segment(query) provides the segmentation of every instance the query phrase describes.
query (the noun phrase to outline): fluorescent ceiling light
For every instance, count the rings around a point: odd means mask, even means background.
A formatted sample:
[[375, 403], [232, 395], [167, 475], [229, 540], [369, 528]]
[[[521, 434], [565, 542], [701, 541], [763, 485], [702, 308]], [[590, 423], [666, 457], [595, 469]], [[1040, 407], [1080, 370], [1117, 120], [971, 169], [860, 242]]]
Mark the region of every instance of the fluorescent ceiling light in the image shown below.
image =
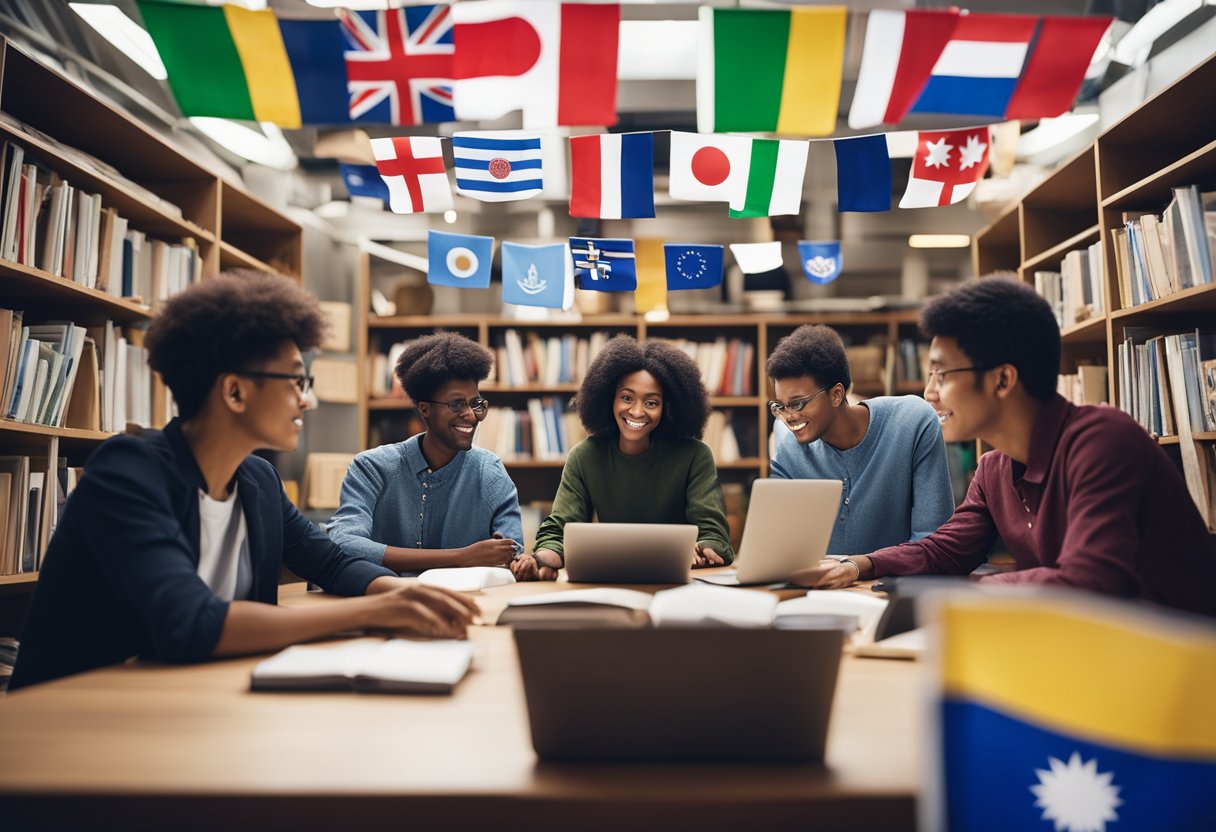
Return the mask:
[[930, 249], [953, 248], [967, 248], [971, 242], [970, 236], [965, 234], [913, 234], [908, 239], [908, 245], [912, 248]]
[[1054, 118], [1042, 119], [1035, 128], [1021, 135], [1017, 147], [1017, 157], [1023, 159], [1029, 158], [1064, 143], [1097, 124], [1100, 117], [1098, 113], [1070, 113]]
[[148, 32], [115, 6], [73, 2], [68, 5], [99, 34], [158, 81], [167, 79], [167, 71]]
[[283, 170], [290, 170], [296, 166], [296, 157], [277, 126], [267, 122], [261, 123], [261, 132], [229, 119], [206, 117], [191, 117], [190, 122], [203, 133], [228, 150], [252, 162]]

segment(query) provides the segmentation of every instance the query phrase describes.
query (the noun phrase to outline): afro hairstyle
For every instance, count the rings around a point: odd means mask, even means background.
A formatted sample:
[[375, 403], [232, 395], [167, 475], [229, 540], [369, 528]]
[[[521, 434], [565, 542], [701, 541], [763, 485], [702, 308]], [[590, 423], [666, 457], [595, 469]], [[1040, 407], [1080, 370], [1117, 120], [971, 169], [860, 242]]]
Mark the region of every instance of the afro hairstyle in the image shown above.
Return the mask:
[[790, 334], [780, 339], [766, 362], [766, 374], [775, 381], [809, 376], [825, 387], [830, 388], [839, 383], [847, 390], [851, 387], [851, 376], [845, 347], [839, 334], [832, 328], [822, 325], [802, 325]]
[[394, 371], [407, 395], [415, 402], [430, 399], [438, 388], [452, 380], [471, 380], [479, 383], [488, 377], [493, 363], [493, 356], [486, 348], [462, 335], [450, 332], [439, 332], [409, 341], [397, 359]]
[[260, 369], [277, 357], [286, 342], [293, 342], [302, 352], [316, 347], [322, 340], [326, 323], [316, 297], [290, 278], [245, 269], [227, 271], [198, 282], [167, 301], [148, 328], [145, 340], [149, 366], [160, 374], [173, 395], [180, 417], [188, 420], [201, 412], [217, 378], [227, 372]]
[[701, 438], [709, 415], [709, 397], [698, 367], [691, 357], [670, 343], [658, 339], [640, 344], [630, 335], [618, 335], [610, 340], [590, 364], [574, 402], [580, 420], [589, 434], [595, 438], [616, 439], [619, 435], [614, 409], [617, 387], [623, 377], [642, 370], [649, 372], [658, 382], [663, 392], [663, 415], [653, 434], [660, 438]]

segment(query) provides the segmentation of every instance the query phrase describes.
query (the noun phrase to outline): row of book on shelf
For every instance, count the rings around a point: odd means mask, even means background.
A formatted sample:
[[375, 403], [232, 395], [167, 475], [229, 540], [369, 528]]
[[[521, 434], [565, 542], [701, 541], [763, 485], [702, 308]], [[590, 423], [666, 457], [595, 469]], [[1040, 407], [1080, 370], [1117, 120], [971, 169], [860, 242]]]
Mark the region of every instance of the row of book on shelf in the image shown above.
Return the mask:
[[1114, 254], [1121, 308], [1127, 308], [1194, 287], [1212, 284], [1216, 270], [1216, 192], [1200, 192], [1197, 185], [1173, 188], [1173, 199], [1161, 216], [1148, 212], [1124, 212], [1122, 227], [1113, 229]]
[[34, 268], [115, 297], [128, 298], [153, 306], [200, 278], [202, 263], [195, 239], [187, 237], [179, 244], [151, 238], [143, 232], [130, 227], [129, 220], [103, 204], [101, 195], [88, 193], [69, 183], [42, 162], [26, 154], [22, 146], [14, 142], [3, 143], [3, 171], [0, 182], [0, 259]]
[[1057, 392], [1066, 399], [1076, 405], [1087, 405], [1105, 403], [1109, 401], [1108, 390], [1108, 367], [1101, 365], [1079, 365], [1074, 373], [1061, 373], [1058, 378]]
[[69, 466], [67, 459], [62, 457], [47, 465], [47, 459], [28, 456], [0, 456], [0, 570], [0, 576], [36, 572], [40, 567], [42, 557], [68, 497], [74, 489], [83, 469]]
[[85, 327], [69, 322], [27, 323], [22, 310], [0, 309], [0, 418], [40, 425], [117, 433], [131, 423], [149, 427], [152, 423], [152, 374], [148, 366], [141, 330], [118, 327], [111, 320], [94, 327]]
[[1034, 285], [1037, 293], [1050, 303], [1060, 328], [1065, 329], [1077, 323], [1106, 313], [1105, 282], [1101, 243], [1097, 242], [1082, 250], [1069, 251], [1065, 256], [1059, 272], [1039, 271], [1034, 272]]

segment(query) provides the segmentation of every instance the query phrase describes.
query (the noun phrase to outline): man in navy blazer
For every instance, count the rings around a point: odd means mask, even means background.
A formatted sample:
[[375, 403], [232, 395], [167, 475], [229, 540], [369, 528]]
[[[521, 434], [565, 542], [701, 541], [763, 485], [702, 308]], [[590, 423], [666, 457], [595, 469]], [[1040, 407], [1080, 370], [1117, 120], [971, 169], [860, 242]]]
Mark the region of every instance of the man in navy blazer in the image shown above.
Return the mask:
[[[195, 662], [217, 657], [274, 650], [302, 641], [364, 627], [400, 629], [437, 637], [463, 637], [477, 606], [460, 595], [405, 582], [387, 569], [345, 554], [287, 500], [275, 468], [251, 452], [265, 448], [291, 450], [296, 446], [311, 385], [300, 353], [320, 342], [324, 322], [315, 298], [288, 279], [249, 272], [209, 278], [168, 301], [147, 332], [148, 361], [172, 391], [180, 415], [162, 430], [111, 438], [92, 455], [49, 544], [23, 633], [10, 690], [126, 660], [133, 656], [164, 662]], [[276, 606], [280, 564], [332, 593], [355, 597], [299, 608]]]

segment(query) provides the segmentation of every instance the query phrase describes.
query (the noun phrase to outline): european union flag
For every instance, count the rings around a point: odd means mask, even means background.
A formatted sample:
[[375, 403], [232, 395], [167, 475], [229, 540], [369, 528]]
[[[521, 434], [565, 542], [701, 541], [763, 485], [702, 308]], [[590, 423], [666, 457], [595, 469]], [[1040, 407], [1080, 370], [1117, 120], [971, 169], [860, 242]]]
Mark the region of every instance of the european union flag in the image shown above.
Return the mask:
[[832, 282], [841, 274], [842, 264], [841, 245], [839, 241], [827, 242], [816, 242], [800, 241], [798, 244], [801, 264], [805, 275], [812, 283], [825, 284]]
[[926, 828], [949, 830], [1017, 830], [1216, 829], [1216, 723], [1211, 706], [1216, 697], [1216, 629], [1192, 619], [1075, 593], [1042, 593], [1014, 596], [949, 596], [939, 604], [936, 619], [941, 633], [939, 722], [941, 729], [941, 790], [928, 793]]
[[723, 276], [724, 248], [720, 245], [678, 244], [664, 244], [667, 286], [670, 291], [710, 288], [720, 285]]
[[493, 237], [449, 233], [430, 230], [428, 234], [428, 284], [454, 286], [462, 288], [488, 288], [490, 283]]
[[636, 259], [633, 240], [627, 239], [605, 239], [573, 237], [569, 240], [574, 266], [580, 289], [596, 291], [634, 291], [637, 286]]
[[503, 242], [502, 249], [503, 302], [517, 305], [563, 309], [569, 309], [573, 302], [573, 273], [565, 244], [527, 245], [511, 242]]
[[346, 189], [349, 195], [370, 197], [379, 199], [387, 205], [391, 199], [388, 187], [374, 165], [339, 164], [340, 169]]

